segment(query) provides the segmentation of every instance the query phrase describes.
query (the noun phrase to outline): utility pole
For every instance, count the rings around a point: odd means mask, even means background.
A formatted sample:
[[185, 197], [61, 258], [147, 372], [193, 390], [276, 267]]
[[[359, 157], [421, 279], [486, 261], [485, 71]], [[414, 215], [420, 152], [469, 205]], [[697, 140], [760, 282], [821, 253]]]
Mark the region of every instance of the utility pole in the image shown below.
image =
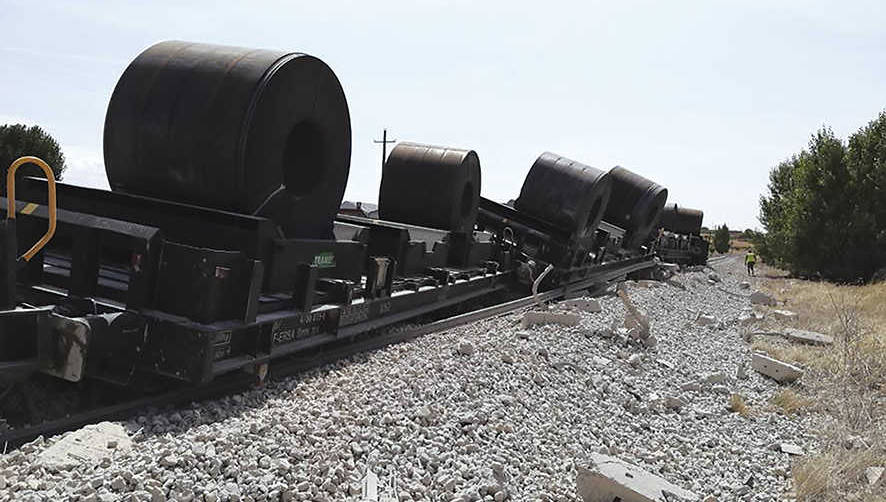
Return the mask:
[[387, 138], [387, 133], [386, 128], [383, 131], [383, 136], [382, 140], [373, 140], [374, 143], [382, 145], [382, 167], [383, 169], [386, 158], [386, 150], [387, 144], [391, 143], [395, 143], [396, 141], [395, 139], [389, 140]]

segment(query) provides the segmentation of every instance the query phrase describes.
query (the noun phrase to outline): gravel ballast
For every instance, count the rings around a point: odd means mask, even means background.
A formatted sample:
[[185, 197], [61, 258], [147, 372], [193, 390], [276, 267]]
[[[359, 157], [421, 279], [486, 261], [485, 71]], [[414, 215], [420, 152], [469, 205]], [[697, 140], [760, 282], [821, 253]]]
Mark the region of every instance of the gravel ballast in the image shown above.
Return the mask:
[[[654, 344], [634, 340], [624, 327], [625, 305], [615, 294], [599, 297], [602, 312], [571, 310], [582, 318], [577, 326], [520, 326], [522, 312], [503, 316], [361, 355], [238, 395], [177, 410], [142, 415], [122, 424], [133, 438], [133, 447], [97, 464], [64, 469], [42, 466], [37, 456], [60, 438], [40, 440], [0, 457], [0, 500], [167, 501], [360, 500], [360, 481], [370, 468], [386, 483], [396, 479], [400, 500], [575, 500], [576, 466], [585, 466], [591, 453], [611, 455], [635, 464], [705, 498], [712, 495], [718, 500], [776, 500], [788, 487], [791, 457], [779, 447], [786, 442], [809, 452], [813, 445], [811, 417], [778, 415], [766, 405], [782, 386], [752, 370], [738, 378], [739, 368], [748, 366], [752, 353], [742, 337], [740, 322], [752, 308], [739, 262], [730, 258], [714, 265], [719, 280], [710, 280], [707, 269], [677, 274], [672, 283], [628, 284], [625, 289], [634, 305], [648, 315]], [[727, 409], [732, 393], [740, 394], [754, 411], [747, 418]]]

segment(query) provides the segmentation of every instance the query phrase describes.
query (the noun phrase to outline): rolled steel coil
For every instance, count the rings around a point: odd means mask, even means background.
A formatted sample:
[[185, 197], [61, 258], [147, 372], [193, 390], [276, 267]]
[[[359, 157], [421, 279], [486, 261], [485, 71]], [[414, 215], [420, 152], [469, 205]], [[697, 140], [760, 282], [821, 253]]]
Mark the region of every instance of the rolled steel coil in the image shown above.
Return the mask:
[[468, 232], [473, 231], [477, 216], [481, 184], [481, 175], [479, 159], [475, 151], [405, 142], [401, 142], [394, 147], [384, 165], [379, 195], [379, 215], [381, 219], [440, 229], [455, 232]]
[[608, 172], [612, 178], [612, 194], [604, 216], [605, 220], [626, 230], [624, 245], [628, 248], [637, 248], [649, 239], [659, 220], [661, 211], [666, 203], [668, 194], [667, 189], [623, 167], [617, 166]]
[[699, 235], [700, 233], [703, 220], [703, 212], [700, 210], [683, 207], [675, 203], [669, 203], [662, 209], [659, 226], [664, 229], [675, 233], [686, 234]]
[[278, 223], [287, 237], [326, 237], [331, 235], [332, 222], [344, 193], [350, 167], [351, 131], [348, 107], [342, 87], [332, 70], [322, 61], [307, 54], [173, 41], [152, 45], [133, 60], [118, 81], [107, 110], [104, 133], [104, 150], [106, 173], [113, 190], [242, 213], [267, 215]]
[[515, 208], [520, 211], [546, 221], [557, 227], [578, 237], [592, 235], [602, 218], [610, 199], [611, 189], [611, 181], [608, 173], [595, 168], [550, 152], [545, 152], [537, 158], [526, 177], [519, 196], [515, 203]]

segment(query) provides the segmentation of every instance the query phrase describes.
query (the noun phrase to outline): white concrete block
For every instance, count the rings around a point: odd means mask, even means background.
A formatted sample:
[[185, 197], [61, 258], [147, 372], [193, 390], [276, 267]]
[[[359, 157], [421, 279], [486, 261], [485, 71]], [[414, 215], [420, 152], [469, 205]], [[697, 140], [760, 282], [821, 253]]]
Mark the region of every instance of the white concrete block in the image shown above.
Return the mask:
[[717, 372], [706, 375], [703, 380], [706, 384], [715, 385], [722, 384], [726, 382], [728, 378], [723, 372]]
[[749, 299], [752, 304], [772, 306], [776, 305], [776, 300], [772, 296], [765, 293], [758, 291], [756, 291], [750, 295]]
[[676, 273], [679, 272], [679, 264], [666, 262], [660, 262], [659, 267], [663, 269], [672, 273]]
[[883, 477], [884, 472], [886, 472], [886, 468], [877, 466], [873, 466], [865, 469], [865, 475], [869, 485], [872, 486], [876, 485]]
[[773, 310], [771, 313], [774, 318], [781, 321], [793, 321], [799, 318], [798, 314], [794, 312], [786, 310]]
[[780, 361], [760, 353], [754, 353], [752, 357], [751, 365], [754, 370], [760, 373], [776, 380], [782, 383], [792, 382], [800, 378], [803, 374], [803, 370], [795, 366], [785, 362]]
[[362, 501], [371, 502], [369, 501], [377, 502], [379, 494], [379, 478], [374, 472], [368, 471], [362, 481]]
[[761, 321], [765, 318], [764, 314], [755, 312], [745, 312], [740, 314], [737, 320], [740, 325], [745, 326], [751, 325], [759, 321]]
[[664, 282], [674, 287], [676, 287], [682, 290], [686, 290], [686, 286], [681, 282], [675, 279], [669, 279]]
[[82, 465], [91, 465], [100, 463], [103, 459], [112, 457], [117, 452], [122, 452], [130, 450], [132, 446], [132, 441], [122, 426], [109, 422], [102, 422], [98, 424], [88, 425], [68, 435], [42, 452], [38, 458], [38, 464], [57, 469], [67, 469]]
[[580, 318], [577, 314], [549, 312], [545, 311], [531, 311], [524, 314], [522, 321], [522, 327], [525, 328], [541, 324], [556, 324], [566, 326], [575, 326], [579, 324]]
[[698, 501], [698, 496], [634, 465], [613, 457], [600, 454], [591, 454], [592, 464], [588, 468], [577, 466], [577, 493], [584, 502], [610, 502], [617, 500], [624, 502], [655, 502]]
[[809, 344], [818, 345], [832, 345], [834, 342], [834, 338], [830, 336], [815, 332], [805, 330], [793, 329], [788, 329], [782, 334], [787, 338], [792, 341]]
[[702, 326], [710, 326], [714, 325], [718, 322], [715, 316], [709, 315], [699, 315], [696, 320], [696, 323]]
[[636, 311], [635, 313], [626, 315], [624, 323], [625, 328], [629, 330], [637, 330], [644, 338], [649, 335], [650, 326], [648, 318], [642, 311]]
[[793, 455], [800, 456], [804, 454], [803, 449], [798, 446], [791, 444], [783, 443], [779, 445], [781, 452], [786, 453]]
[[660, 287], [663, 285], [661, 282], [653, 280], [637, 280], [637, 286], [641, 288], [655, 288]]
[[585, 297], [581, 297], [563, 301], [561, 305], [567, 308], [572, 308], [589, 313], [597, 313], [602, 312], [602, 307], [600, 303], [597, 299]]

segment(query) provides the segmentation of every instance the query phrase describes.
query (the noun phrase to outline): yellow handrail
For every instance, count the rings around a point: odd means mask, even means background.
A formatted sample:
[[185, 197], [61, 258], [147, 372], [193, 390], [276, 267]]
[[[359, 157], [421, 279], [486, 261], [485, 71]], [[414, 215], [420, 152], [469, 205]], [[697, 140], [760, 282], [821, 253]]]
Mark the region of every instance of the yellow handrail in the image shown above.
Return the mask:
[[25, 156], [19, 158], [12, 163], [7, 174], [7, 219], [15, 219], [15, 173], [20, 166], [30, 163], [34, 164], [42, 169], [48, 182], [49, 227], [47, 231], [40, 240], [36, 243], [26, 252], [19, 258], [28, 261], [46, 245], [52, 238], [56, 230], [56, 187], [54, 175], [50, 167], [46, 162], [39, 158], [31, 156]]

